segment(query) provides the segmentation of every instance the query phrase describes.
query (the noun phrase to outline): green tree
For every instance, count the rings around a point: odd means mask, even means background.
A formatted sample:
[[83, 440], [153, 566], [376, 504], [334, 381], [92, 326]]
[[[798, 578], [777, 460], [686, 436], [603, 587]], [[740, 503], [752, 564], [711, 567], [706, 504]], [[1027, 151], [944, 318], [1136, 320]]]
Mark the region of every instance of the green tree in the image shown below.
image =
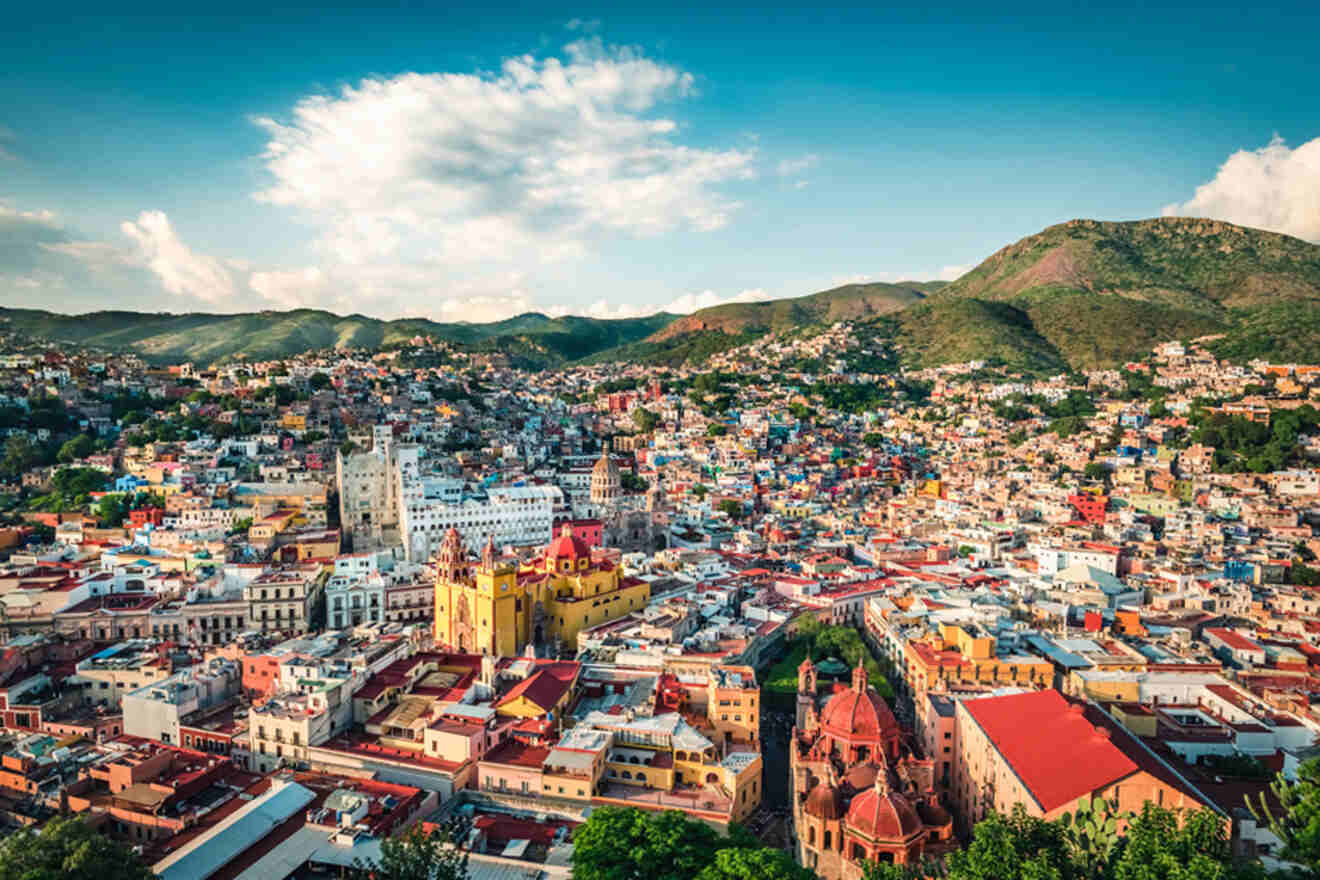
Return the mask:
[[738, 521], [743, 517], [743, 507], [741, 502], [733, 499], [725, 499], [719, 502], [718, 510], [728, 516], [731, 520]]
[[1320, 875], [1320, 758], [1313, 758], [1302, 763], [1298, 769], [1296, 782], [1289, 782], [1280, 772], [1270, 787], [1283, 809], [1278, 814], [1270, 810], [1262, 792], [1259, 803], [1247, 803], [1257, 821], [1266, 826], [1283, 841], [1284, 847], [1280, 855], [1286, 859], [1306, 865], [1314, 876]]
[[700, 499], [702, 499], [709, 493], [709, 488], [702, 484], [695, 484], [690, 491]]
[[873, 449], [882, 446], [884, 442], [884, 436], [877, 432], [869, 432], [862, 436], [862, 442], [867, 446]]
[[1019, 803], [1008, 817], [993, 812], [975, 826], [972, 844], [951, 854], [947, 858], [948, 880], [1064, 880], [1068, 865], [1064, 838], [1058, 825], [1029, 815]]
[[696, 874], [696, 880], [814, 880], [815, 874], [797, 864], [789, 854], [781, 850], [760, 847], [756, 848], [727, 848], [716, 851], [712, 862]]
[[315, 372], [309, 379], [309, 386], [314, 390], [318, 391], [331, 387], [332, 381], [328, 375], [322, 372]]
[[644, 492], [648, 487], [647, 481], [630, 471], [625, 471], [620, 474], [620, 485], [623, 490], [629, 492]]
[[357, 880], [468, 880], [468, 854], [453, 844], [448, 834], [438, 831], [428, 833], [418, 824], [399, 836], [384, 839], [381, 843], [381, 854], [379, 860], [368, 863], [358, 862], [350, 873]]
[[1244, 866], [1241, 870], [1235, 869], [1223, 818], [1208, 810], [1190, 811], [1181, 816], [1178, 812], [1147, 802], [1140, 813], [1129, 822], [1119, 856], [1111, 863], [1110, 875], [1116, 880], [1219, 880], [1262, 875], [1259, 868]]
[[122, 521], [124, 516], [125, 499], [123, 495], [118, 493], [111, 493], [103, 496], [97, 504], [95, 514], [101, 526], [107, 528], [118, 527]]
[[1108, 474], [1108, 470], [1101, 462], [1088, 462], [1084, 469], [1084, 474], [1087, 479], [1097, 481], [1105, 481]]
[[704, 823], [689, 819], [681, 812], [646, 813], [632, 808], [602, 807], [593, 811], [587, 822], [575, 831], [572, 864], [574, 880], [690, 880], [713, 861], [719, 838], [715, 831]]
[[17, 477], [42, 462], [44, 455], [44, 451], [32, 438], [25, 434], [13, 434], [8, 437], [4, 445], [4, 454], [0, 462], [0, 472], [11, 477]]
[[153, 873], [130, 848], [101, 834], [79, 818], [56, 818], [48, 822], [38, 834], [27, 828], [7, 838], [0, 845], [0, 880], [153, 880]]
[[719, 423], [711, 423], [707, 428], [707, 435], [711, 437], [716, 437], [725, 436], [728, 432], [727, 426]]
[[56, 457], [59, 462], [66, 463], [82, 459], [91, 454], [94, 448], [93, 438], [86, 434], [78, 434], [65, 442], [60, 448]]
[[654, 413], [644, 407], [636, 407], [632, 412], [631, 416], [634, 423], [640, 432], [647, 433], [653, 431], [659, 422], [659, 417]]

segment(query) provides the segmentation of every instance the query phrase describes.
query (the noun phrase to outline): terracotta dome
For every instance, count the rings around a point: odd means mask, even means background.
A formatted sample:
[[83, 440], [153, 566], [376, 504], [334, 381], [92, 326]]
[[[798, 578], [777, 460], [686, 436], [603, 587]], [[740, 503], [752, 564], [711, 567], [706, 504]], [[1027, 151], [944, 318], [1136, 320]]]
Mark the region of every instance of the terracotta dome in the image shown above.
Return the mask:
[[842, 739], [879, 742], [898, 735], [899, 729], [897, 721], [886, 703], [873, 688], [849, 689], [835, 694], [826, 704], [821, 717], [824, 731]]
[[863, 791], [873, 787], [877, 778], [880, 769], [875, 763], [868, 761], [853, 766], [844, 776], [843, 781], [854, 791]]
[[804, 806], [804, 812], [810, 816], [827, 820], [837, 820], [844, 814], [838, 790], [826, 782], [822, 781], [817, 783], [810, 792]]
[[885, 786], [875, 786], [853, 798], [848, 811], [846, 822], [851, 829], [877, 841], [902, 841], [921, 830], [923, 823], [913, 808], [903, 796], [890, 790]]
[[547, 557], [557, 560], [566, 558], [573, 560], [590, 556], [590, 548], [586, 543], [574, 535], [571, 525], [565, 522], [559, 536], [551, 542], [547, 550]]

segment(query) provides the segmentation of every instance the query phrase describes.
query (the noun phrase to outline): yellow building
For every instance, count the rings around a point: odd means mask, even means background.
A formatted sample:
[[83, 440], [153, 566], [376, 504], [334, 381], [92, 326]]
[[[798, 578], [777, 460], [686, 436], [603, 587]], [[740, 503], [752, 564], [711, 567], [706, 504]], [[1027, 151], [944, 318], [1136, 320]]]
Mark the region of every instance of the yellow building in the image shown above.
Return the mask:
[[920, 695], [936, 688], [941, 681], [947, 686], [960, 685], [1042, 687], [1052, 683], [1054, 674], [1053, 666], [1043, 658], [1027, 655], [999, 655], [994, 637], [979, 631], [952, 624], [941, 624], [938, 637], [923, 641], [909, 640], [905, 646], [905, 675], [914, 692]]
[[566, 524], [560, 536], [550, 543], [543, 558], [522, 568], [496, 558], [493, 544], [488, 542], [479, 565], [473, 565], [458, 530], [450, 529], [437, 555], [437, 578], [435, 600], [435, 642], [462, 653], [510, 656], [520, 653], [526, 645], [554, 642], [576, 645], [579, 630], [607, 622], [643, 608], [650, 599], [650, 584], [635, 578], [625, 577], [618, 566], [606, 560], [593, 560], [589, 547]]

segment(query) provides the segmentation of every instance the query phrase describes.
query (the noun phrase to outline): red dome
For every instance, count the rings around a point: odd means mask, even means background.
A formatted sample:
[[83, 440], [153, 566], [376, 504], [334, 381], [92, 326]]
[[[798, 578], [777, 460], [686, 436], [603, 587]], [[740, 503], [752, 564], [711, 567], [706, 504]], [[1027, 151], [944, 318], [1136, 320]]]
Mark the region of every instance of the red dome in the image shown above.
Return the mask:
[[574, 535], [571, 526], [566, 523], [563, 527], [559, 536], [550, 543], [546, 556], [557, 560], [566, 558], [574, 560], [590, 556], [590, 547], [583, 541]]
[[877, 743], [899, 735], [898, 723], [885, 701], [870, 687], [863, 690], [853, 689], [841, 691], [829, 699], [822, 713], [821, 721], [824, 731], [832, 736], [854, 742], [859, 741]]
[[851, 829], [877, 841], [901, 841], [920, 831], [923, 825], [915, 810], [903, 796], [884, 787], [876, 786], [856, 796], [849, 807], [846, 822]]
[[843, 781], [854, 791], [862, 791], [873, 787], [881, 768], [875, 763], [868, 761], [856, 765], [849, 769], [843, 777]]
[[843, 814], [842, 806], [838, 791], [826, 782], [822, 781], [816, 784], [810, 792], [804, 806], [804, 811], [808, 816], [829, 820], [839, 819]]

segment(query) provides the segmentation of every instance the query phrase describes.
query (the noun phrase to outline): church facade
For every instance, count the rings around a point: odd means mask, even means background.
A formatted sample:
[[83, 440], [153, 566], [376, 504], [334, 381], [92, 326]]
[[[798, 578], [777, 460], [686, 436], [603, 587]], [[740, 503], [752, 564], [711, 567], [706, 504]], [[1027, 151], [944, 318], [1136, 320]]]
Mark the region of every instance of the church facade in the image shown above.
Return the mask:
[[458, 531], [450, 529], [436, 557], [434, 637], [437, 643], [460, 653], [476, 653], [499, 657], [519, 654], [529, 645], [554, 649], [564, 646], [575, 650], [578, 633], [584, 628], [608, 622], [645, 607], [650, 597], [650, 584], [625, 575], [620, 567], [607, 560], [594, 558], [589, 547], [574, 535], [567, 524], [538, 559], [524, 566], [497, 557], [493, 543], [488, 541], [480, 560], [472, 559]]
[[623, 552], [654, 552], [667, 546], [667, 518], [663, 510], [663, 494], [658, 485], [652, 486], [643, 499], [627, 495], [622, 491], [620, 470], [608, 451], [603, 451], [592, 470], [588, 500], [577, 512], [582, 517], [601, 520], [602, 526], [602, 546], [619, 549]]

